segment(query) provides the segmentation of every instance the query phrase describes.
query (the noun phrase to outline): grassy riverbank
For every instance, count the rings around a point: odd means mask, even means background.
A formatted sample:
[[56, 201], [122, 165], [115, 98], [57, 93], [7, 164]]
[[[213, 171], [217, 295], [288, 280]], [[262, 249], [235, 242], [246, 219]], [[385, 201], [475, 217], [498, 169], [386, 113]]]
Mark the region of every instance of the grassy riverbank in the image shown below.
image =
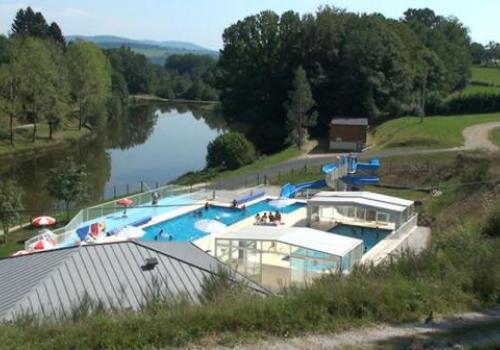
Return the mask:
[[299, 151], [294, 145], [280, 152], [269, 156], [263, 156], [253, 163], [235, 170], [211, 169], [207, 169], [196, 172], [190, 172], [173, 181], [174, 184], [181, 185], [190, 185], [198, 183], [214, 181], [245, 175], [252, 174], [271, 166], [279, 164], [299, 156], [306, 153], [306, 150]]
[[21, 128], [16, 130], [14, 136], [14, 145], [11, 145], [6, 129], [3, 129], [2, 139], [0, 141], [0, 157], [5, 156], [31, 154], [58, 148], [77, 141], [83, 138], [90, 136], [91, 132], [85, 128], [78, 130], [77, 126], [72, 124], [64, 126], [53, 133], [53, 140], [49, 139], [49, 128], [47, 124], [39, 124], [37, 135], [35, 142], [32, 141], [32, 127]]

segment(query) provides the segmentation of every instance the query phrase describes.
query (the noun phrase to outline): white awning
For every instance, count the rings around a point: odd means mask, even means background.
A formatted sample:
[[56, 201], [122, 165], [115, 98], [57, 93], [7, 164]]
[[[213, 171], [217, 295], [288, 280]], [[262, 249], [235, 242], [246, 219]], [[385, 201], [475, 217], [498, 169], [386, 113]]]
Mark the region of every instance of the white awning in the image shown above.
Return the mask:
[[314, 198], [308, 201], [308, 205], [331, 206], [335, 207], [344, 206], [354, 206], [377, 210], [387, 212], [401, 213], [408, 208], [404, 206], [394, 205], [362, 198], [331, 198], [325, 197], [323, 198]]
[[217, 238], [217, 240], [243, 240], [266, 241], [273, 241], [313, 250], [342, 257], [346, 255], [361, 244], [363, 244], [362, 240], [326, 232], [304, 227], [290, 227], [254, 226], [238, 231], [225, 234]]
[[324, 197], [355, 198], [362, 198], [392, 204], [408, 207], [414, 204], [414, 201], [404, 199], [397, 197], [390, 196], [377, 193], [364, 191], [338, 191], [340, 192], [332, 191], [323, 191], [316, 194], [313, 198], [320, 197]]

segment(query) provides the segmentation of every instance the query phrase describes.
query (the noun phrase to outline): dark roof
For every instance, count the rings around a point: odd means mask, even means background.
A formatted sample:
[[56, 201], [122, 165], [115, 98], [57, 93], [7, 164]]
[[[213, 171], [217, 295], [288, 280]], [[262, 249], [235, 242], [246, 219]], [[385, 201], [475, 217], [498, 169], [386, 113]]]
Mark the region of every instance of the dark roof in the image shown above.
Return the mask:
[[[27, 313], [49, 317], [53, 316], [68, 315], [79, 306], [85, 296], [95, 301], [102, 301], [105, 307], [139, 310], [153, 293], [159, 293], [166, 298], [185, 297], [194, 302], [198, 302], [205, 278], [216, 275], [220, 267], [226, 266], [191, 243], [157, 242], [142, 242], [128, 241], [52, 250], [33, 254], [0, 259], [0, 320], [9, 320], [20, 314]], [[233, 279], [246, 283], [248, 287], [262, 294], [267, 294], [267, 291], [241, 274], [235, 273]], [[152, 270], [143, 269], [147, 258], [156, 258], [158, 263]]]
[[331, 124], [338, 125], [360, 125], [367, 126], [368, 124], [368, 119], [366, 118], [334, 118], [331, 120]]

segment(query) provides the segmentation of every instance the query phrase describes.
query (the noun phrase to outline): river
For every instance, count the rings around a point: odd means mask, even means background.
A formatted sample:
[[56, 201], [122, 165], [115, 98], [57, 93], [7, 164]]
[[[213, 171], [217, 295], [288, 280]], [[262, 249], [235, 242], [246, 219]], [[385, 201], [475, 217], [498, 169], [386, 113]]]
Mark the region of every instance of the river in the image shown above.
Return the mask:
[[34, 215], [53, 211], [55, 203], [46, 190], [47, 179], [50, 170], [60, 165], [67, 156], [71, 156], [78, 162], [87, 165], [90, 199], [94, 201], [111, 198], [115, 195], [124, 195], [127, 191], [132, 192], [141, 190], [141, 181], [145, 184], [144, 189], [158, 185], [163, 185], [189, 171], [201, 170], [205, 167], [206, 145], [226, 129], [226, 125], [221, 115], [215, 112], [203, 110], [200, 106], [176, 104], [147, 104], [130, 107], [125, 115], [114, 118], [104, 130], [97, 136], [58, 150], [54, 150], [35, 155], [3, 159], [0, 168], [1, 179], [13, 178], [25, 189], [24, 200], [27, 211]]

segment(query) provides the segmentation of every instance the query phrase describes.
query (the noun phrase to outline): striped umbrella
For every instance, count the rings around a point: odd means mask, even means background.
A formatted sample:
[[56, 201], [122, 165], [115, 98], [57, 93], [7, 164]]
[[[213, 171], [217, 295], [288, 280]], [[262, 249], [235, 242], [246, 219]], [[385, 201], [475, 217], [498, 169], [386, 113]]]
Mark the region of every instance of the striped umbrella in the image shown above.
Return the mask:
[[122, 198], [116, 202], [117, 204], [122, 206], [127, 207], [131, 206], [134, 203], [132, 199], [126, 198]]
[[32, 248], [34, 250], [42, 250], [51, 249], [55, 248], [55, 246], [52, 242], [45, 240], [40, 240], [36, 242], [29, 248]]
[[41, 216], [32, 220], [32, 225], [37, 227], [50, 226], [55, 224], [57, 220], [49, 216]]

